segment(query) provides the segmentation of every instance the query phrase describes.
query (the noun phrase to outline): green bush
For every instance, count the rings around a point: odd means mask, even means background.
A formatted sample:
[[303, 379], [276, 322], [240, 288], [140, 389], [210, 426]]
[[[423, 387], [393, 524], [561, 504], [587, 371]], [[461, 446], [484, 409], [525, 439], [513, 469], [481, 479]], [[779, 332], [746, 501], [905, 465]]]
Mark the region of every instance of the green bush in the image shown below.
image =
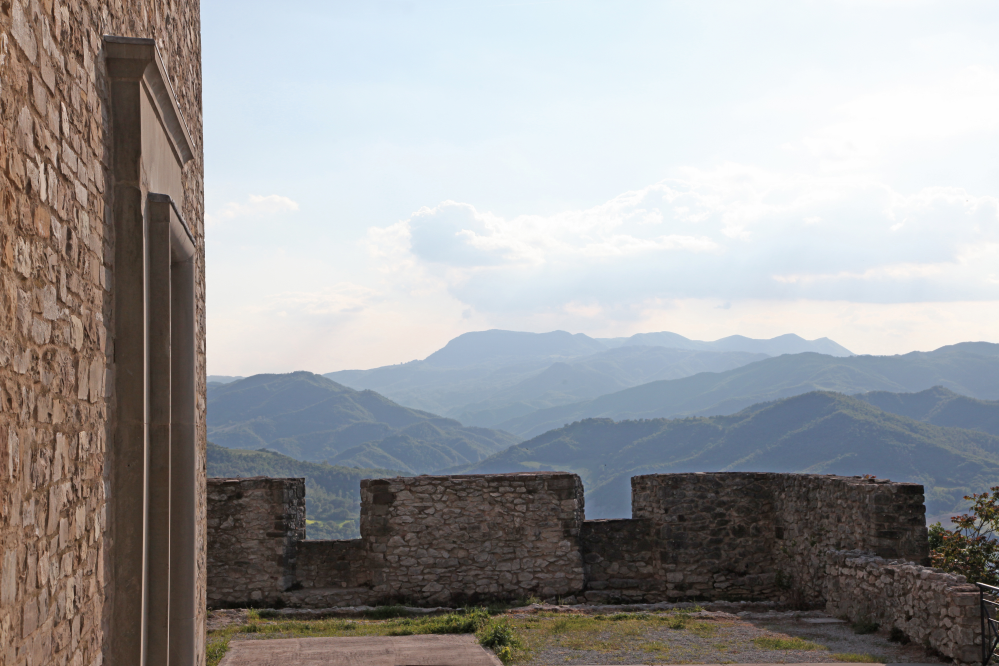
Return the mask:
[[964, 499], [972, 501], [971, 512], [950, 518], [956, 527], [950, 531], [937, 522], [929, 528], [929, 537], [932, 566], [947, 572], [964, 575], [970, 583], [981, 582], [994, 586], [999, 585], [999, 542], [996, 535], [999, 530], [999, 486], [994, 486], [989, 492], [967, 495]]
[[480, 645], [486, 648], [492, 649], [499, 659], [505, 664], [513, 660], [513, 649], [521, 645], [513, 627], [505, 620], [492, 621], [477, 633]]

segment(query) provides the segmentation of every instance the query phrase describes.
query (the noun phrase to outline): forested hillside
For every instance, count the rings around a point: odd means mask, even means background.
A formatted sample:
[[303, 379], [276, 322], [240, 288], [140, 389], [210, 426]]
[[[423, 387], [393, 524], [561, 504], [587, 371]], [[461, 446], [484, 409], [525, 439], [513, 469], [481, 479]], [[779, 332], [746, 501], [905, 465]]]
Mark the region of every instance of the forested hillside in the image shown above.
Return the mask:
[[616, 420], [683, 416], [732, 414], [753, 404], [819, 390], [834, 391], [849, 394], [873, 391], [909, 392], [942, 386], [956, 393], [984, 400], [999, 400], [999, 344], [977, 342], [946, 346], [932, 352], [917, 352], [896, 356], [855, 356], [842, 358], [812, 353], [778, 356], [720, 373], [702, 373], [681, 379], [652, 382], [586, 401], [542, 410], [502, 422], [497, 427], [524, 438], [530, 438], [578, 419], [604, 417]]
[[545, 433], [483, 461], [450, 472], [493, 473], [532, 470], [560, 470], [578, 472], [585, 482], [587, 518], [623, 517], [630, 514], [630, 476], [646, 473], [713, 471], [754, 471], [828, 473], [847, 475], [871, 474], [896, 480], [924, 483], [929, 514], [945, 513], [963, 505], [961, 496], [999, 482], [999, 437], [974, 430], [942, 427], [886, 412], [862, 400], [833, 392], [812, 392], [800, 396], [754, 405], [736, 414], [727, 416], [629, 420], [585, 419]]
[[229, 448], [254, 449], [267, 448], [301, 460], [356, 467], [397, 469], [409, 473], [423, 473], [446, 467], [476, 462], [519, 441], [508, 433], [490, 429], [464, 427], [457, 421], [401, 406], [372, 391], [357, 391], [306, 371], [280, 375], [257, 375], [212, 388], [208, 395], [207, 423], [209, 440]]

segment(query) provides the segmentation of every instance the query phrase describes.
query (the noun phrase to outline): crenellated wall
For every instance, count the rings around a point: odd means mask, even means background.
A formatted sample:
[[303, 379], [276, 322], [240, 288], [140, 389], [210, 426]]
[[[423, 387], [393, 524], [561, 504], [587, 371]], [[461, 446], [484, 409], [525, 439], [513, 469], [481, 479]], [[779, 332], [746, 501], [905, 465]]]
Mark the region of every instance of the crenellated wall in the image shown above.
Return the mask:
[[[298, 541], [294, 564], [288, 557], [293, 532], [259, 527], [254, 537], [245, 519], [237, 530], [235, 515], [242, 511], [284, 516], [277, 493], [255, 499], [245, 492], [240, 504], [232, 500], [236, 488], [270, 481], [275, 487], [300, 486], [301, 480], [210, 480], [211, 498], [221, 497], [227, 510], [209, 514], [209, 598], [216, 605], [256, 604], [270, 599], [277, 605], [309, 607], [406, 602], [417, 605], [448, 605], [536, 596], [572, 602], [612, 603], [699, 600], [774, 600], [800, 607], [826, 607], [831, 614], [874, 619], [963, 662], [968, 662], [978, 630], [977, 609], [969, 600], [975, 591], [959, 577], [946, 576], [924, 566], [928, 557], [922, 486], [868, 478], [766, 473], [705, 473], [645, 475], [632, 478], [633, 519], [584, 521], [582, 484], [575, 474], [547, 472], [528, 474], [412, 477], [361, 481], [361, 539], [346, 541]], [[213, 562], [240, 576], [248, 555], [238, 564], [233, 561], [237, 549], [221, 551], [223, 539], [238, 532], [248, 549], [285, 553], [280, 576], [243, 576], [240, 588], [213, 589]], [[294, 503], [295, 520], [304, 521], [304, 507], [297, 493], [285, 493]], [[215, 514], [233, 516], [223, 530]]]

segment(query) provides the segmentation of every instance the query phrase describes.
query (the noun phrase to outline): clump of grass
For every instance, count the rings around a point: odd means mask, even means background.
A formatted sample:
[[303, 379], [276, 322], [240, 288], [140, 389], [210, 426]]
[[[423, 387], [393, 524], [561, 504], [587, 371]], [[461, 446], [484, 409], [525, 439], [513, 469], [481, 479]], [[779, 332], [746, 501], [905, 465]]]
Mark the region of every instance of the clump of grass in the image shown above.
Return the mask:
[[701, 638], [710, 638], [716, 633], [718, 629], [716, 625], [706, 622], [690, 622], [686, 627], [687, 631]]
[[875, 633], [880, 628], [880, 624], [866, 617], [858, 620], [851, 625], [851, 627], [856, 634], [862, 635]]
[[886, 663], [883, 658], [874, 656], [869, 654], [847, 653], [836, 653], [831, 656], [838, 661], [842, 662], [857, 663]]
[[771, 636], [765, 636], [752, 639], [752, 643], [761, 649], [774, 650], [785, 650], [808, 651], [823, 650], [827, 649], [826, 647], [810, 641], [797, 637]]
[[213, 636], [208, 638], [206, 646], [206, 666], [217, 666], [228, 650], [229, 642], [229, 636]]
[[513, 628], [507, 620], [492, 621], [476, 633], [481, 646], [493, 650], [499, 659], [505, 664], [513, 660], [513, 650], [522, 646], [521, 642], [517, 637]]
[[657, 641], [652, 641], [641, 646], [641, 649], [646, 652], [661, 654], [667, 653], [669, 651], [669, 647], [664, 643]]
[[476, 633], [486, 625], [490, 619], [488, 612], [481, 608], [473, 608], [458, 612], [434, 617], [414, 619], [408, 618], [395, 621], [389, 635], [440, 634], [465, 634]]
[[261, 611], [255, 608], [251, 608], [247, 610], [247, 619], [250, 621], [259, 620], [261, 617]]
[[662, 616], [661, 617], [662, 622], [670, 629], [681, 630], [686, 629], [691, 620], [690, 615], [684, 612], [677, 612]]

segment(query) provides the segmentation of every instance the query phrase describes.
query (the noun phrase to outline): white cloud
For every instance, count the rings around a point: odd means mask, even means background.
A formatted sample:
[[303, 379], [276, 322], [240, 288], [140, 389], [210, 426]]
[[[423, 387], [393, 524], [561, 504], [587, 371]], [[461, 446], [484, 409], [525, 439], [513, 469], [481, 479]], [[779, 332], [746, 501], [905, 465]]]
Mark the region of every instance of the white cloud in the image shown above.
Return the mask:
[[450, 201], [419, 210], [408, 219], [388, 227], [370, 229], [367, 240], [372, 255], [399, 280], [445, 291], [462, 303], [484, 313], [592, 312], [594, 317], [631, 318], [647, 299], [808, 299], [871, 302], [965, 301], [999, 299], [995, 269], [999, 239], [999, 199], [974, 195], [959, 188], [928, 188], [906, 196], [879, 182], [860, 178], [784, 174], [728, 163], [711, 171], [687, 169], [682, 178], [666, 180], [643, 189], [627, 192], [597, 207], [545, 216], [524, 215], [508, 219], [478, 210], [470, 204]]
[[290, 198], [274, 194], [266, 196], [250, 195], [246, 203], [229, 202], [214, 214], [205, 214], [206, 226], [215, 226], [225, 221], [241, 218], [256, 217], [263, 217], [288, 212], [299, 211], [299, 204]]

